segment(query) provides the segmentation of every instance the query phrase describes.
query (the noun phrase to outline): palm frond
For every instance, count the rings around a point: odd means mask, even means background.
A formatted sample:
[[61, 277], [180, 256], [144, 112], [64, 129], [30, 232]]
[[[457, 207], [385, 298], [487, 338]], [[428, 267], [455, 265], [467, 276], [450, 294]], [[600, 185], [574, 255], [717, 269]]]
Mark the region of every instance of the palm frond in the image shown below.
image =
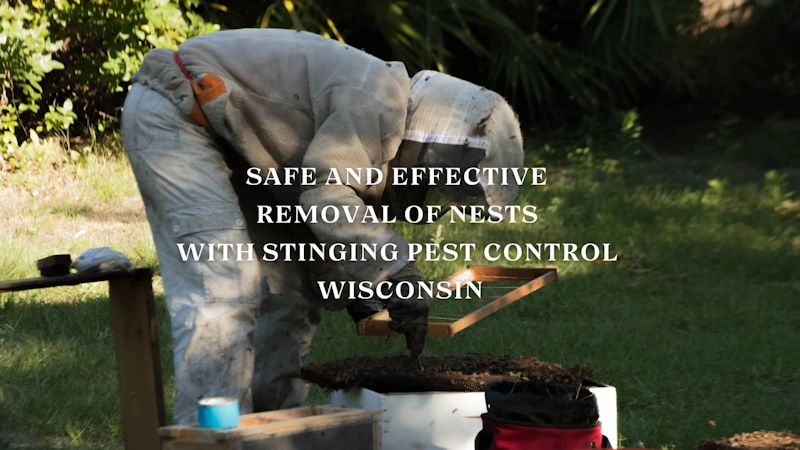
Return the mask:
[[[368, 23], [381, 36], [392, 51], [392, 58], [403, 61], [411, 72], [432, 68], [443, 71], [466, 58], [473, 62], [472, 77], [481, 74], [486, 84], [518, 103], [522, 102], [539, 116], [559, 117], [566, 100], [590, 110], [636, 98], [639, 87], [653, 85], [657, 79], [665, 77], [671, 61], [654, 47], [654, 36], [666, 39], [669, 35], [668, 17], [664, 5], [668, 0], [561, 0], [374, 0], [364, 4], [353, 0], [284, 0], [271, 2], [260, 19], [263, 26], [298, 26], [298, 21], [311, 30], [342, 40], [347, 40], [346, 27], [331, 18], [334, 13], [348, 23]], [[453, 42], [459, 43], [459, 54], [453, 54], [450, 48]], [[673, 79], [680, 80], [686, 75], [672, 73]], [[567, 27], [567, 31], [559, 31], [560, 26]], [[293, 12], [286, 4], [294, 5]]]

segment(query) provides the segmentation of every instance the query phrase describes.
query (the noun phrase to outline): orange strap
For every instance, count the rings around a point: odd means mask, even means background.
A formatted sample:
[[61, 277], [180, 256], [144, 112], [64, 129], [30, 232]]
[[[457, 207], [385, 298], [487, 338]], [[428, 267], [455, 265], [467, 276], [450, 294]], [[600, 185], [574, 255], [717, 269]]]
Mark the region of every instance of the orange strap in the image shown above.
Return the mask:
[[213, 128], [202, 110], [201, 106], [219, 97], [227, 92], [225, 84], [218, 75], [210, 74], [204, 75], [199, 82], [191, 77], [181, 61], [177, 52], [174, 52], [174, 58], [185, 77], [190, 81], [195, 99], [189, 117], [202, 126], [209, 132], [213, 132]]

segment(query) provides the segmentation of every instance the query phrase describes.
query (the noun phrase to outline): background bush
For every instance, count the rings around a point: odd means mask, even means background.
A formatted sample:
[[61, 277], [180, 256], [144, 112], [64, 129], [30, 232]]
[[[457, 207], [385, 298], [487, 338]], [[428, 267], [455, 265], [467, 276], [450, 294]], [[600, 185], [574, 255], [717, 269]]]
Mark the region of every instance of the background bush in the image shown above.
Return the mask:
[[188, 37], [220, 29], [191, 10], [199, 1], [187, 0], [180, 3], [172, 0], [33, 0], [33, 1], [0, 1], [0, 78], [3, 89], [0, 99], [0, 130], [3, 134], [3, 146], [0, 150], [0, 166], [22, 167], [36, 161], [40, 133], [64, 138], [77, 119], [78, 135], [97, 130], [101, 132], [114, 125], [121, 107], [126, 85], [149, 49], [156, 47], [175, 48]]
[[[62, 45], [62, 41], [52, 40], [48, 28], [48, 22], [40, 15], [23, 5], [12, 7], [3, 2], [0, 6], [0, 80], [2, 84], [0, 94], [0, 131], [3, 145], [0, 154], [9, 164], [18, 167], [24, 156], [19, 146], [15, 132], [19, 129], [26, 131], [20, 116], [39, 113], [42, 97], [42, 81], [45, 75], [55, 69], [63, 69], [63, 64], [52, 59], [52, 55]], [[63, 124], [73, 118], [65, 111]]]
[[431, 67], [491, 87], [512, 100], [528, 125], [585, 124], [588, 117], [613, 117], [617, 112], [659, 104], [691, 104], [692, 116], [721, 117], [732, 112], [757, 116], [797, 114], [798, 72], [796, 56], [800, 51], [800, 2], [789, 0], [740, 0], [735, 10], [720, 17], [708, 13], [709, 5], [725, 3], [716, 0], [370, 0], [54, 0], [0, 0], [0, 78], [3, 84], [0, 108], [3, 143], [0, 162], [8, 165], [12, 153], [35, 132], [49, 136], [81, 135], [114, 128], [128, 82], [150, 47], [175, 48], [188, 37], [222, 28], [271, 27], [306, 29], [359, 47], [381, 58], [404, 61], [410, 72]]

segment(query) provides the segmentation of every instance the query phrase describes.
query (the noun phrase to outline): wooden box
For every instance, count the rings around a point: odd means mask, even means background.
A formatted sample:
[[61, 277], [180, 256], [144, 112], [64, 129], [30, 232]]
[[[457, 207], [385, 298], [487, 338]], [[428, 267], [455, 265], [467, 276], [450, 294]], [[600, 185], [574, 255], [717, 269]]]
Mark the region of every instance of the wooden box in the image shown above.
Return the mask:
[[378, 422], [381, 411], [317, 406], [274, 411], [241, 416], [239, 427], [232, 429], [216, 430], [185, 426], [169, 426], [160, 428], [161, 450], [260, 450], [283, 449], [377, 450], [380, 448], [378, 426]]

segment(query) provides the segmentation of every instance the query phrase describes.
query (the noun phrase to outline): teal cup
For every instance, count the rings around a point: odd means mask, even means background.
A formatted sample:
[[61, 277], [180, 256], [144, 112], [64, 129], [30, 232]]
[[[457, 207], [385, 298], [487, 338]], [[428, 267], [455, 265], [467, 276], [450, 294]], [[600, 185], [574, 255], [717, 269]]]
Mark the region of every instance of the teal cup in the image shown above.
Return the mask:
[[221, 397], [201, 399], [198, 403], [198, 422], [200, 428], [219, 429], [225, 429], [234, 428], [239, 425], [239, 404], [238, 399]]

